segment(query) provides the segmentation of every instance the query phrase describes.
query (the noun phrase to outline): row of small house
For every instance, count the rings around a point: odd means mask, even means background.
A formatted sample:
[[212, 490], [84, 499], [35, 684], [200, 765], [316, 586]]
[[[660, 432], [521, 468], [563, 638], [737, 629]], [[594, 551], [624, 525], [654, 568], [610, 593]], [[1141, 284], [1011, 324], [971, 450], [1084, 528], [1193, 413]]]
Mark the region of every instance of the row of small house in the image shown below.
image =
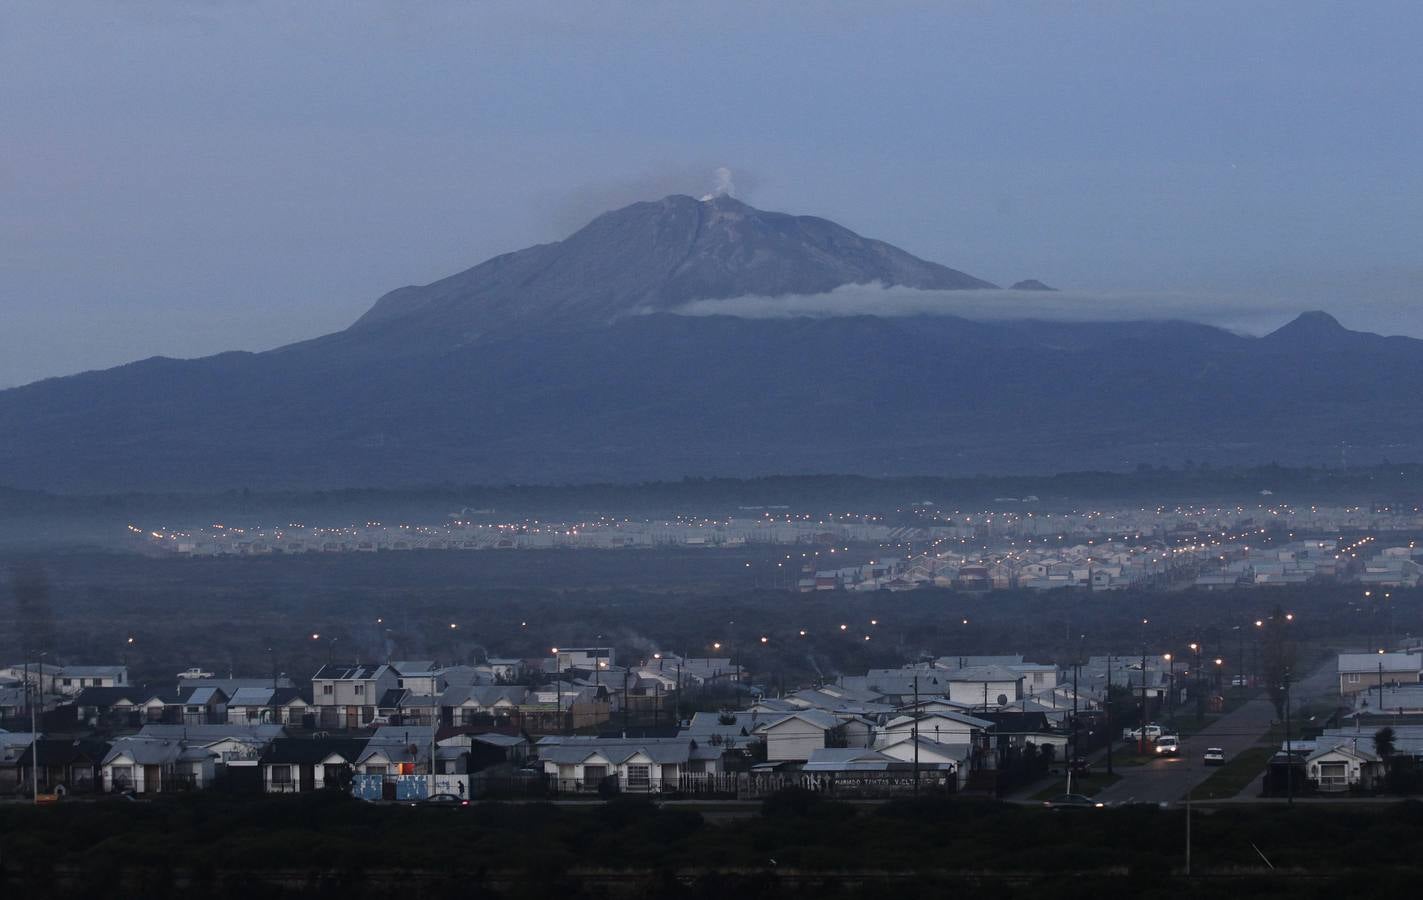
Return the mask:
[[[441, 698], [465, 697], [472, 705], [447, 707], [425, 724], [410, 719], [336, 735], [296, 737], [322, 715], [302, 711], [320, 706], [293, 688], [196, 686], [181, 689], [178, 721], [148, 721], [171, 705], [139, 701], [126, 708], [129, 688], [87, 688], [74, 699], [73, 733], [58, 739], [53, 728], [40, 744], [40, 790], [160, 791], [205, 788], [220, 782], [237, 788], [283, 792], [349, 785], [372, 800], [398, 790], [475, 792], [469, 778], [494, 766], [516, 766], [533, 753], [541, 786], [560, 791], [594, 791], [612, 781], [625, 791], [704, 790], [727, 777], [902, 779], [907, 771], [955, 787], [965, 785], [973, 771], [996, 768], [1028, 747], [1065, 746], [1065, 717], [1073, 705], [1053, 667], [1022, 662], [1021, 657], [957, 657], [896, 670], [878, 670], [774, 698], [763, 698], [742, 709], [698, 713], [685, 722], [622, 731], [603, 737], [569, 735], [573, 719], [528, 716], [519, 703], [539, 689], [513, 685], [445, 687]], [[324, 668], [313, 678], [314, 696], [331, 699], [326, 706], [343, 709], [363, 680], [380, 682], [388, 668], [419, 690], [430, 690], [445, 677], [407, 662], [381, 667]], [[0, 780], [23, 789], [32, 735], [0, 734]], [[137, 732], [101, 741], [85, 728], [131, 724], [136, 710], [142, 723]], [[591, 660], [610, 660], [599, 650]]]
[[936, 587], [967, 591], [1006, 590], [1016, 588], [1035, 590], [1074, 588], [1101, 591], [1127, 589], [1196, 562], [1193, 558], [1174, 557], [1159, 546], [1134, 546], [1122, 544], [1076, 545], [1041, 551], [1005, 548], [986, 557], [934, 552], [908, 559], [879, 560], [866, 565], [804, 571], [797, 585], [801, 592], [838, 590], [859, 591], [903, 591], [926, 587]]

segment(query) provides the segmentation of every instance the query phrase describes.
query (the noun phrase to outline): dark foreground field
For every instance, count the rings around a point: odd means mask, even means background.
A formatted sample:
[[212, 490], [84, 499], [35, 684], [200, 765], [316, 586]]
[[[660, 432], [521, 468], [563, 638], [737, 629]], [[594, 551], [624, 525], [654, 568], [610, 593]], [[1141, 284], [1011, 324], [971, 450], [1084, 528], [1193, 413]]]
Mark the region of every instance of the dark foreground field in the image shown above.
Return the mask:
[[[1393, 591], [1390, 607], [1363, 602], [1358, 586], [1329, 584], [1233, 592], [1008, 592], [969, 594], [937, 589], [900, 593], [797, 593], [775, 587], [785, 549], [745, 548], [736, 550], [429, 552], [206, 559], [150, 558], [124, 554], [75, 553], [0, 559], [0, 571], [38, 573], [45, 595], [22, 606], [13, 591], [0, 588], [0, 660], [18, 660], [25, 648], [46, 648], [51, 659], [79, 663], [127, 661], [136, 681], [168, 682], [190, 664], [223, 674], [269, 675], [274, 669], [303, 679], [327, 660], [437, 659], [445, 663], [471, 662], [483, 656], [544, 657], [552, 646], [613, 644], [624, 658], [645, 658], [660, 650], [696, 656], [713, 654], [715, 641], [759, 678], [788, 683], [903, 662], [920, 654], [1020, 653], [1037, 660], [1066, 660], [1079, 653], [1155, 654], [1198, 640], [1227, 659], [1227, 671], [1259, 661], [1252, 621], [1278, 606], [1294, 613], [1294, 640], [1375, 642], [1423, 632], [1423, 591]], [[876, 547], [851, 548], [851, 557], [870, 559]]]
[[1061, 812], [960, 799], [849, 806], [806, 795], [777, 795], [747, 817], [711, 824], [701, 812], [629, 800], [578, 808], [543, 805], [481, 805], [459, 810], [371, 806], [335, 794], [276, 800], [235, 801], [199, 796], [153, 803], [73, 802], [47, 809], [0, 807], [0, 895], [8, 897], [340, 897], [670, 897], [968, 896], [1073, 898], [1169, 891], [1182, 896], [1315, 897], [1357, 896], [1414, 882], [1417, 840], [1423, 835], [1423, 804], [1411, 802], [1366, 808], [1230, 808], [1193, 815], [1192, 877], [1185, 876], [1185, 811], [1145, 807]]

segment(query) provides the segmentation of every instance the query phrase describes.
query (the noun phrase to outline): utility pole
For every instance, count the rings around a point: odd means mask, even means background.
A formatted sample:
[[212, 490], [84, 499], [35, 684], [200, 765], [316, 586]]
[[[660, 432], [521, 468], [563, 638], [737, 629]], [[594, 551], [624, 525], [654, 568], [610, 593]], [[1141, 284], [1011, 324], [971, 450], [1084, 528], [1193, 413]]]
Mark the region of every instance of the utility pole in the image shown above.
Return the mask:
[[1080, 757], [1079, 741], [1078, 702], [1078, 674], [1079, 668], [1075, 659], [1073, 665], [1073, 698], [1072, 755], [1068, 762], [1070, 772], [1073, 763]]
[[1104, 703], [1105, 725], [1107, 741], [1106, 752], [1106, 770], [1108, 775], [1113, 774], [1113, 765], [1112, 750], [1115, 739], [1112, 729], [1110, 698], [1112, 663], [1112, 655], [1108, 650], [1107, 659], [1107, 673], [1106, 686], [1104, 690]]
[[1287, 796], [1290, 807], [1294, 805], [1293, 776], [1294, 762], [1293, 758], [1291, 738], [1290, 707], [1290, 672], [1286, 669], [1284, 686], [1285, 700], [1285, 730], [1287, 757]]
[[[39, 802], [38, 785], [38, 775], [40, 763], [39, 733], [37, 727], [36, 711], [34, 705], [30, 704], [31, 728], [32, 803], [37, 806]], [[44, 660], [47, 654], [44, 650], [40, 652], [38, 667], [39, 686], [38, 697], [40, 706], [44, 705]]]
[[1141, 722], [1139, 738], [1138, 754], [1142, 756], [1146, 755], [1146, 727], [1148, 716], [1146, 677], [1146, 655], [1144, 641], [1141, 659]]
[[913, 678], [914, 696], [914, 717], [912, 729], [913, 753], [914, 796], [918, 797], [920, 784], [919, 745], [918, 723], [921, 712], [919, 705], [918, 680], [917, 673]]
[[31, 747], [32, 787], [32, 803], [38, 806], [38, 776], [39, 758], [38, 733], [34, 706], [30, 705], [31, 719], [31, 736], [32, 740]]

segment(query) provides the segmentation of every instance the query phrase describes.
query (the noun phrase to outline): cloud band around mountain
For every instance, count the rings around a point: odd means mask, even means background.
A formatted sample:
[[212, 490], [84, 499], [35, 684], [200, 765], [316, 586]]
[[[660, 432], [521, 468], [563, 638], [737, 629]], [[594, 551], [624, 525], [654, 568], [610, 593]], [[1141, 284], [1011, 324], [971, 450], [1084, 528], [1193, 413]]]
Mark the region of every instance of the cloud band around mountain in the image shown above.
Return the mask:
[[1281, 299], [1184, 292], [1147, 292], [1033, 291], [1002, 289], [936, 291], [878, 284], [845, 285], [825, 293], [808, 295], [752, 296], [693, 301], [671, 310], [675, 314], [693, 316], [725, 315], [746, 318], [836, 317], [867, 315], [894, 317], [941, 315], [984, 321], [1025, 319], [1078, 322], [1148, 320], [1183, 320], [1205, 323], [1247, 333], [1264, 333], [1287, 322], [1301, 310], [1301, 304]]

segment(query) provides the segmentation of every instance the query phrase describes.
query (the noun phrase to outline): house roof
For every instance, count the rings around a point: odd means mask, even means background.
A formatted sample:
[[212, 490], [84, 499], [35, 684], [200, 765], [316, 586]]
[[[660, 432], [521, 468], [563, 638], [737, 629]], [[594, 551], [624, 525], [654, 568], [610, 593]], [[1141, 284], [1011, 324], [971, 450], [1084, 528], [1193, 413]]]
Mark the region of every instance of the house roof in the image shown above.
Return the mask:
[[1341, 755], [1354, 757], [1364, 762], [1379, 762], [1381, 757], [1371, 750], [1361, 746], [1357, 747], [1352, 742], [1336, 744], [1330, 743], [1322, 744], [1316, 740], [1315, 749], [1306, 759], [1307, 762], [1312, 762], [1324, 757]]
[[1413, 653], [1398, 653], [1341, 653], [1338, 657], [1338, 672], [1343, 673], [1378, 673], [1380, 665], [1385, 673], [1398, 673], [1403, 672], [1417, 674], [1423, 671], [1423, 654]]
[[401, 703], [410, 692], [406, 689], [402, 688], [392, 688], [385, 691], [375, 704], [379, 708], [391, 709], [399, 707]]
[[776, 718], [765, 723], [760, 728], [767, 731], [778, 728], [794, 720], [804, 723], [823, 730], [828, 730], [836, 728], [844, 724], [842, 719], [823, 710], [815, 709], [804, 709]]
[[804, 771], [886, 770], [889, 763], [899, 761], [877, 751], [863, 748], [815, 748], [803, 767]]
[[557, 764], [578, 764], [596, 755], [614, 764], [621, 764], [641, 753], [658, 764], [682, 764], [693, 758], [714, 758], [721, 753], [713, 748], [693, 747], [694, 741], [680, 738], [635, 740], [581, 737], [565, 737], [552, 744], [540, 742], [539, 756], [543, 760]]
[[962, 668], [955, 670], [947, 674], [947, 680], [954, 682], [972, 682], [976, 683], [995, 682], [1011, 682], [1020, 680], [1025, 676], [1021, 673], [1002, 665], [985, 665]]
[[[993, 726], [995, 722], [987, 718], [945, 710], [936, 710], [923, 713], [916, 718], [921, 723], [920, 730], [924, 731], [922, 723], [928, 722], [932, 725], [933, 719], [942, 719], [980, 729], [987, 729]], [[916, 720], [914, 715], [902, 715], [892, 720], [885, 725], [886, 729], [912, 725]]]
[[185, 748], [181, 740], [170, 740], [138, 736], [131, 736], [117, 739], [111, 746], [102, 762], [106, 765], [122, 757], [127, 757], [137, 765], [161, 765], [178, 761]]
[[266, 707], [276, 707], [288, 705], [297, 700], [306, 701], [300, 688], [282, 687], [275, 689], [268, 687], [240, 687], [230, 696], [227, 706], [232, 707], [261, 706]]
[[361, 681], [366, 681], [379, 679], [390, 671], [390, 667], [383, 664], [356, 664], [352, 665], [326, 664], [312, 676], [312, 680]]
[[82, 689], [76, 697], [75, 703], [81, 706], [90, 706], [107, 708], [126, 700], [133, 704], [139, 704], [149, 696], [143, 688], [128, 686], [126, 687], [89, 687]]
[[126, 667], [121, 665], [67, 665], [62, 667], [59, 673], [61, 676], [76, 677], [116, 677], [126, 672]]
[[471, 741], [506, 748], [524, 745], [528, 743], [526, 739], [521, 736], [490, 732], [471, 735]]
[[191, 744], [195, 743], [208, 744], [230, 739], [257, 744], [265, 744], [286, 735], [284, 727], [278, 724], [259, 724], [239, 723], [186, 725], [153, 723], [143, 725], [138, 736], [172, 740], [184, 740]]
[[[39, 743], [41, 767], [60, 765], [67, 766], [84, 763], [101, 764], [107, 754], [110, 746], [107, 742], [87, 739], [41, 739]], [[16, 764], [22, 767], [29, 766], [34, 743], [32, 741], [19, 756]]]
[[[921, 734], [918, 738], [918, 744], [921, 753], [926, 752], [932, 752], [960, 762], [965, 762], [972, 756], [972, 746], [964, 743], [951, 743], [936, 741]], [[915, 738], [911, 735], [906, 734], [890, 740], [879, 747], [880, 751], [887, 751], [907, 744], [911, 745]]]
[[305, 739], [283, 738], [275, 740], [261, 756], [260, 764], [288, 764], [311, 765], [318, 764], [334, 755], [339, 756], [349, 763], [353, 763], [362, 755], [368, 740], [360, 738], [311, 738]]

